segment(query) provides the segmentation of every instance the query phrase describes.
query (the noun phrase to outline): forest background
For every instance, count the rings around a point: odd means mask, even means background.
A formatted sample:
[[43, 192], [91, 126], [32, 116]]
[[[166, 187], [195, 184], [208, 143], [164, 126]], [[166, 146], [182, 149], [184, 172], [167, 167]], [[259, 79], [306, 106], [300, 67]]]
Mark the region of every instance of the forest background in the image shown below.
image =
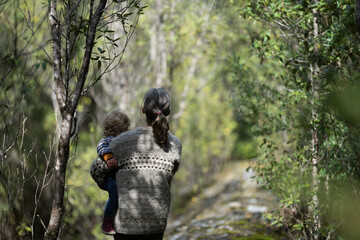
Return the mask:
[[[96, 156], [96, 144], [102, 137], [101, 123], [105, 114], [112, 109], [119, 108], [130, 116], [132, 127], [144, 124], [140, 109], [143, 95], [150, 87], [164, 87], [172, 94], [171, 131], [183, 141], [183, 153], [181, 167], [173, 182], [173, 218], [182, 213], [183, 208], [226, 163], [232, 160], [251, 159], [260, 185], [271, 190], [279, 199], [279, 210], [265, 215], [269, 223], [286, 229], [292, 239], [357, 239], [359, 235], [359, 174], [360, 146], [359, 142], [360, 98], [359, 84], [360, 1], [216, 1], [212, 0], [104, 1], [52, 1], [0, 0], [1, 35], [0, 68], [0, 128], [1, 138], [0, 239], [40, 239], [44, 237], [56, 239], [102, 239], [100, 227], [107, 194], [99, 189], [89, 174], [89, 166]], [[55, 215], [59, 220], [58, 229], [48, 223]]]

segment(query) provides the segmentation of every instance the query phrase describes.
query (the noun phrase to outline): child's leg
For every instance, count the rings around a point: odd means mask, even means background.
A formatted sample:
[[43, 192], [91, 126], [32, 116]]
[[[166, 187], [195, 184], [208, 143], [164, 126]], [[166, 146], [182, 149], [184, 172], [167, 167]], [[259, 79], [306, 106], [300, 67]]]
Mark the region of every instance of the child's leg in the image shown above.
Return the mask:
[[102, 230], [104, 234], [111, 235], [115, 235], [116, 233], [113, 226], [113, 221], [115, 214], [117, 210], [118, 203], [117, 202], [118, 200], [116, 182], [115, 177], [110, 176], [105, 180], [104, 187], [108, 192], [109, 194], [109, 198], [106, 203], [104, 213], [104, 220], [102, 226]]
[[106, 203], [104, 213], [104, 217], [107, 218], [114, 218], [115, 214], [117, 210], [118, 204], [118, 198], [116, 182], [115, 178], [111, 177], [109, 177], [106, 182], [106, 187], [109, 194], [109, 198]]

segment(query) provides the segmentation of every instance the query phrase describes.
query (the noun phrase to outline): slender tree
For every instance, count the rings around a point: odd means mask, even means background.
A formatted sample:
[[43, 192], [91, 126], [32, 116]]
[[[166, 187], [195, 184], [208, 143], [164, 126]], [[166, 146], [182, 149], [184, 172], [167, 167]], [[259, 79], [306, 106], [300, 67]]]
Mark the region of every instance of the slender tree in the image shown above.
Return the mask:
[[[105, 73], [111, 70], [121, 58], [127, 44], [134, 30], [138, 17], [143, 9], [140, 5], [140, 1], [133, 0], [127, 1], [113, 1], [109, 4], [107, 0], [93, 1], [67, 0], [61, 8], [56, 0], [50, 1], [49, 10], [49, 23], [51, 31], [53, 48], [53, 79], [54, 83], [53, 90], [56, 96], [57, 103], [61, 117], [60, 123], [58, 123], [60, 132], [55, 163], [55, 185], [53, 193], [53, 201], [50, 219], [45, 234], [45, 239], [57, 239], [60, 230], [62, 218], [65, 210], [64, 205], [64, 198], [66, 178], [66, 170], [69, 157], [70, 145], [71, 137], [75, 134], [76, 128], [76, 120], [75, 113], [81, 96], [88, 92], [101, 77]], [[118, 23], [122, 24], [125, 37], [124, 45], [120, 46], [116, 43], [119, 39], [114, 39], [114, 31], [109, 29], [113, 23]], [[95, 41], [99, 41], [102, 36], [104, 44], [110, 43], [112, 48], [106, 48], [98, 47], [98, 53], [93, 52]], [[97, 62], [97, 69], [93, 70], [91, 76], [93, 81], [85, 85], [88, 78], [90, 65], [92, 60]], [[133, 14], [128, 12], [129, 9], [138, 9], [134, 19], [130, 19]], [[79, 59], [76, 50], [83, 52], [83, 56]], [[61, 49], [65, 45], [65, 50]], [[107, 63], [103, 67], [102, 63]]]
[[[320, 82], [320, 72], [318, 60], [319, 58], [319, 51], [320, 41], [318, 21], [318, 12], [316, 8], [312, 9], [313, 19], [312, 17], [313, 25], [313, 30], [314, 57], [314, 61], [310, 63], [310, 71], [311, 93], [311, 120], [312, 124], [311, 131], [311, 143], [312, 165], [312, 187], [314, 192], [313, 197], [313, 207], [312, 211], [319, 212], [319, 199], [318, 195], [319, 183], [319, 179], [318, 175], [319, 169], [319, 159], [320, 161], [318, 145], [319, 147], [318, 127], [317, 123], [319, 119], [318, 106], [319, 100]], [[317, 232], [321, 226], [319, 215], [315, 213], [314, 220], [315, 231], [312, 234], [316, 240], [319, 236]], [[318, 1], [314, 0], [313, 4], [318, 4]]]

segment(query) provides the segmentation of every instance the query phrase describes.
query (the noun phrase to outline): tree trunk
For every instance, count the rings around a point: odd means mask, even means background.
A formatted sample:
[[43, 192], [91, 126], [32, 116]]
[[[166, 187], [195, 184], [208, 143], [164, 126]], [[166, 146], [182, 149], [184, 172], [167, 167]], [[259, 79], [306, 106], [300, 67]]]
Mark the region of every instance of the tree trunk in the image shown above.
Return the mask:
[[69, 156], [70, 136], [72, 120], [73, 116], [69, 114], [62, 120], [61, 127], [60, 138], [59, 140], [56, 159], [55, 166], [55, 186], [53, 200], [51, 216], [49, 224], [44, 237], [51, 239], [56, 239], [60, 228], [60, 225], [64, 211], [64, 207], [63, 202], [65, 187], [65, 180], [66, 168]]
[[[70, 79], [63, 80], [62, 73], [61, 37], [62, 35], [60, 21], [57, 16], [57, 1], [53, 0], [50, 4], [49, 20], [53, 43], [53, 60], [54, 82], [54, 90], [62, 118], [61, 125], [60, 134], [55, 165], [55, 186], [53, 196], [53, 201], [51, 214], [48, 226], [45, 233], [45, 239], [57, 239], [59, 233], [64, 210], [64, 204], [65, 180], [67, 163], [69, 158], [70, 142], [72, 131], [72, 124], [75, 112], [83, 90], [88, 73], [91, 55], [94, 44], [96, 29], [105, 8], [107, 0], [100, 0], [95, 12], [93, 15], [93, 4], [90, 8], [90, 15], [88, 32], [86, 36], [86, 42], [85, 51], [75, 87], [74, 91], [69, 96], [69, 84], [66, 82]], [[70, 18], [66, 18], [64, 25], [70, 24]], [[75, 6], [69, 6], [70, 9]], [[66, 43], [69, 44], [69, 38]], [[72, 5], [69, 0], [68, 4]], [[74, 40], [71, 44], [75, 44]], [[69, 68], [64, 68], [69, 71]]]
[[356, 18], [356, 25], [358, 33], [359, 35], [360, 33], [360, 0], [356, 0], [356, 12], [355, 10]]
[[167, 73], [167, 48], [165, 40], [164, 27], [165, 16], [164, 7], [164, 1], [162, 0], [155, 1], [155, 6], [156, 12], [154, 18], [153, 32], [151, 35], [151, 58], [153, 62], [154, 69], [155, 85], [157, 87], [164, 87], [167, 83], [168, 74]]
[[[314, 49], [315, 61], [311, 65], [311, 83], [312, 87], [311, 91], [312, 99], [312, 105], [311, 118], [312, 122], [311, 137], [312, 137], [311, 142], [312, 166], [312, 186], [314, 194], [313, 197], [313, 204], [314, 206], [312, 210], [314, 215], [314, 226], [312, 234], [315, 240], [319, 238], [319, 229], [321, 225], [319, 215], [314, 213], [319, 211], [319, 200], [318, 196], [319, 182], [318, 176], [319, 168], [318, 170], [319, 158], [319, 154], [318, 149], [319, 143], [318, 132], [318, 128], [317, 123], [319, 118], [318, 109], [317, 105], [319, 100], [319, 67], [318, 63], [319, 45], [319, 37], [318, 14], [316, 7], [313, 11], [314, 45]], [[317, 4], [316, 0], [313, 3]]]

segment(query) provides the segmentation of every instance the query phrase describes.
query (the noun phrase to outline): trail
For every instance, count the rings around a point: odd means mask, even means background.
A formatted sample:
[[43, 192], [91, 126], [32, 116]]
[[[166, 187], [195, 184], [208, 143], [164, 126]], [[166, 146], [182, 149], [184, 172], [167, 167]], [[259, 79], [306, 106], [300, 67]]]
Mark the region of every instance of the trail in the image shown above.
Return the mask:
[[195, 240], [199, 239], [212, 240], [238, 240], [242, 239], [257, 240], [288, 239], [285, 234], [265, 223], [263, 216], [263, 212], [275, 209], [276, 201], [270, 192], [259, 188], [252, 178], [252, 171], [247, 172], [248, 162], [232, 162], [219, 174], [215, 177], [213, 182], [209, 187], [205, 188], [201, 195], [192, 199], [192, 202], [187, 209], [184, 214], [178, 217], [168, 225], [164, 239], [169, 240]]

